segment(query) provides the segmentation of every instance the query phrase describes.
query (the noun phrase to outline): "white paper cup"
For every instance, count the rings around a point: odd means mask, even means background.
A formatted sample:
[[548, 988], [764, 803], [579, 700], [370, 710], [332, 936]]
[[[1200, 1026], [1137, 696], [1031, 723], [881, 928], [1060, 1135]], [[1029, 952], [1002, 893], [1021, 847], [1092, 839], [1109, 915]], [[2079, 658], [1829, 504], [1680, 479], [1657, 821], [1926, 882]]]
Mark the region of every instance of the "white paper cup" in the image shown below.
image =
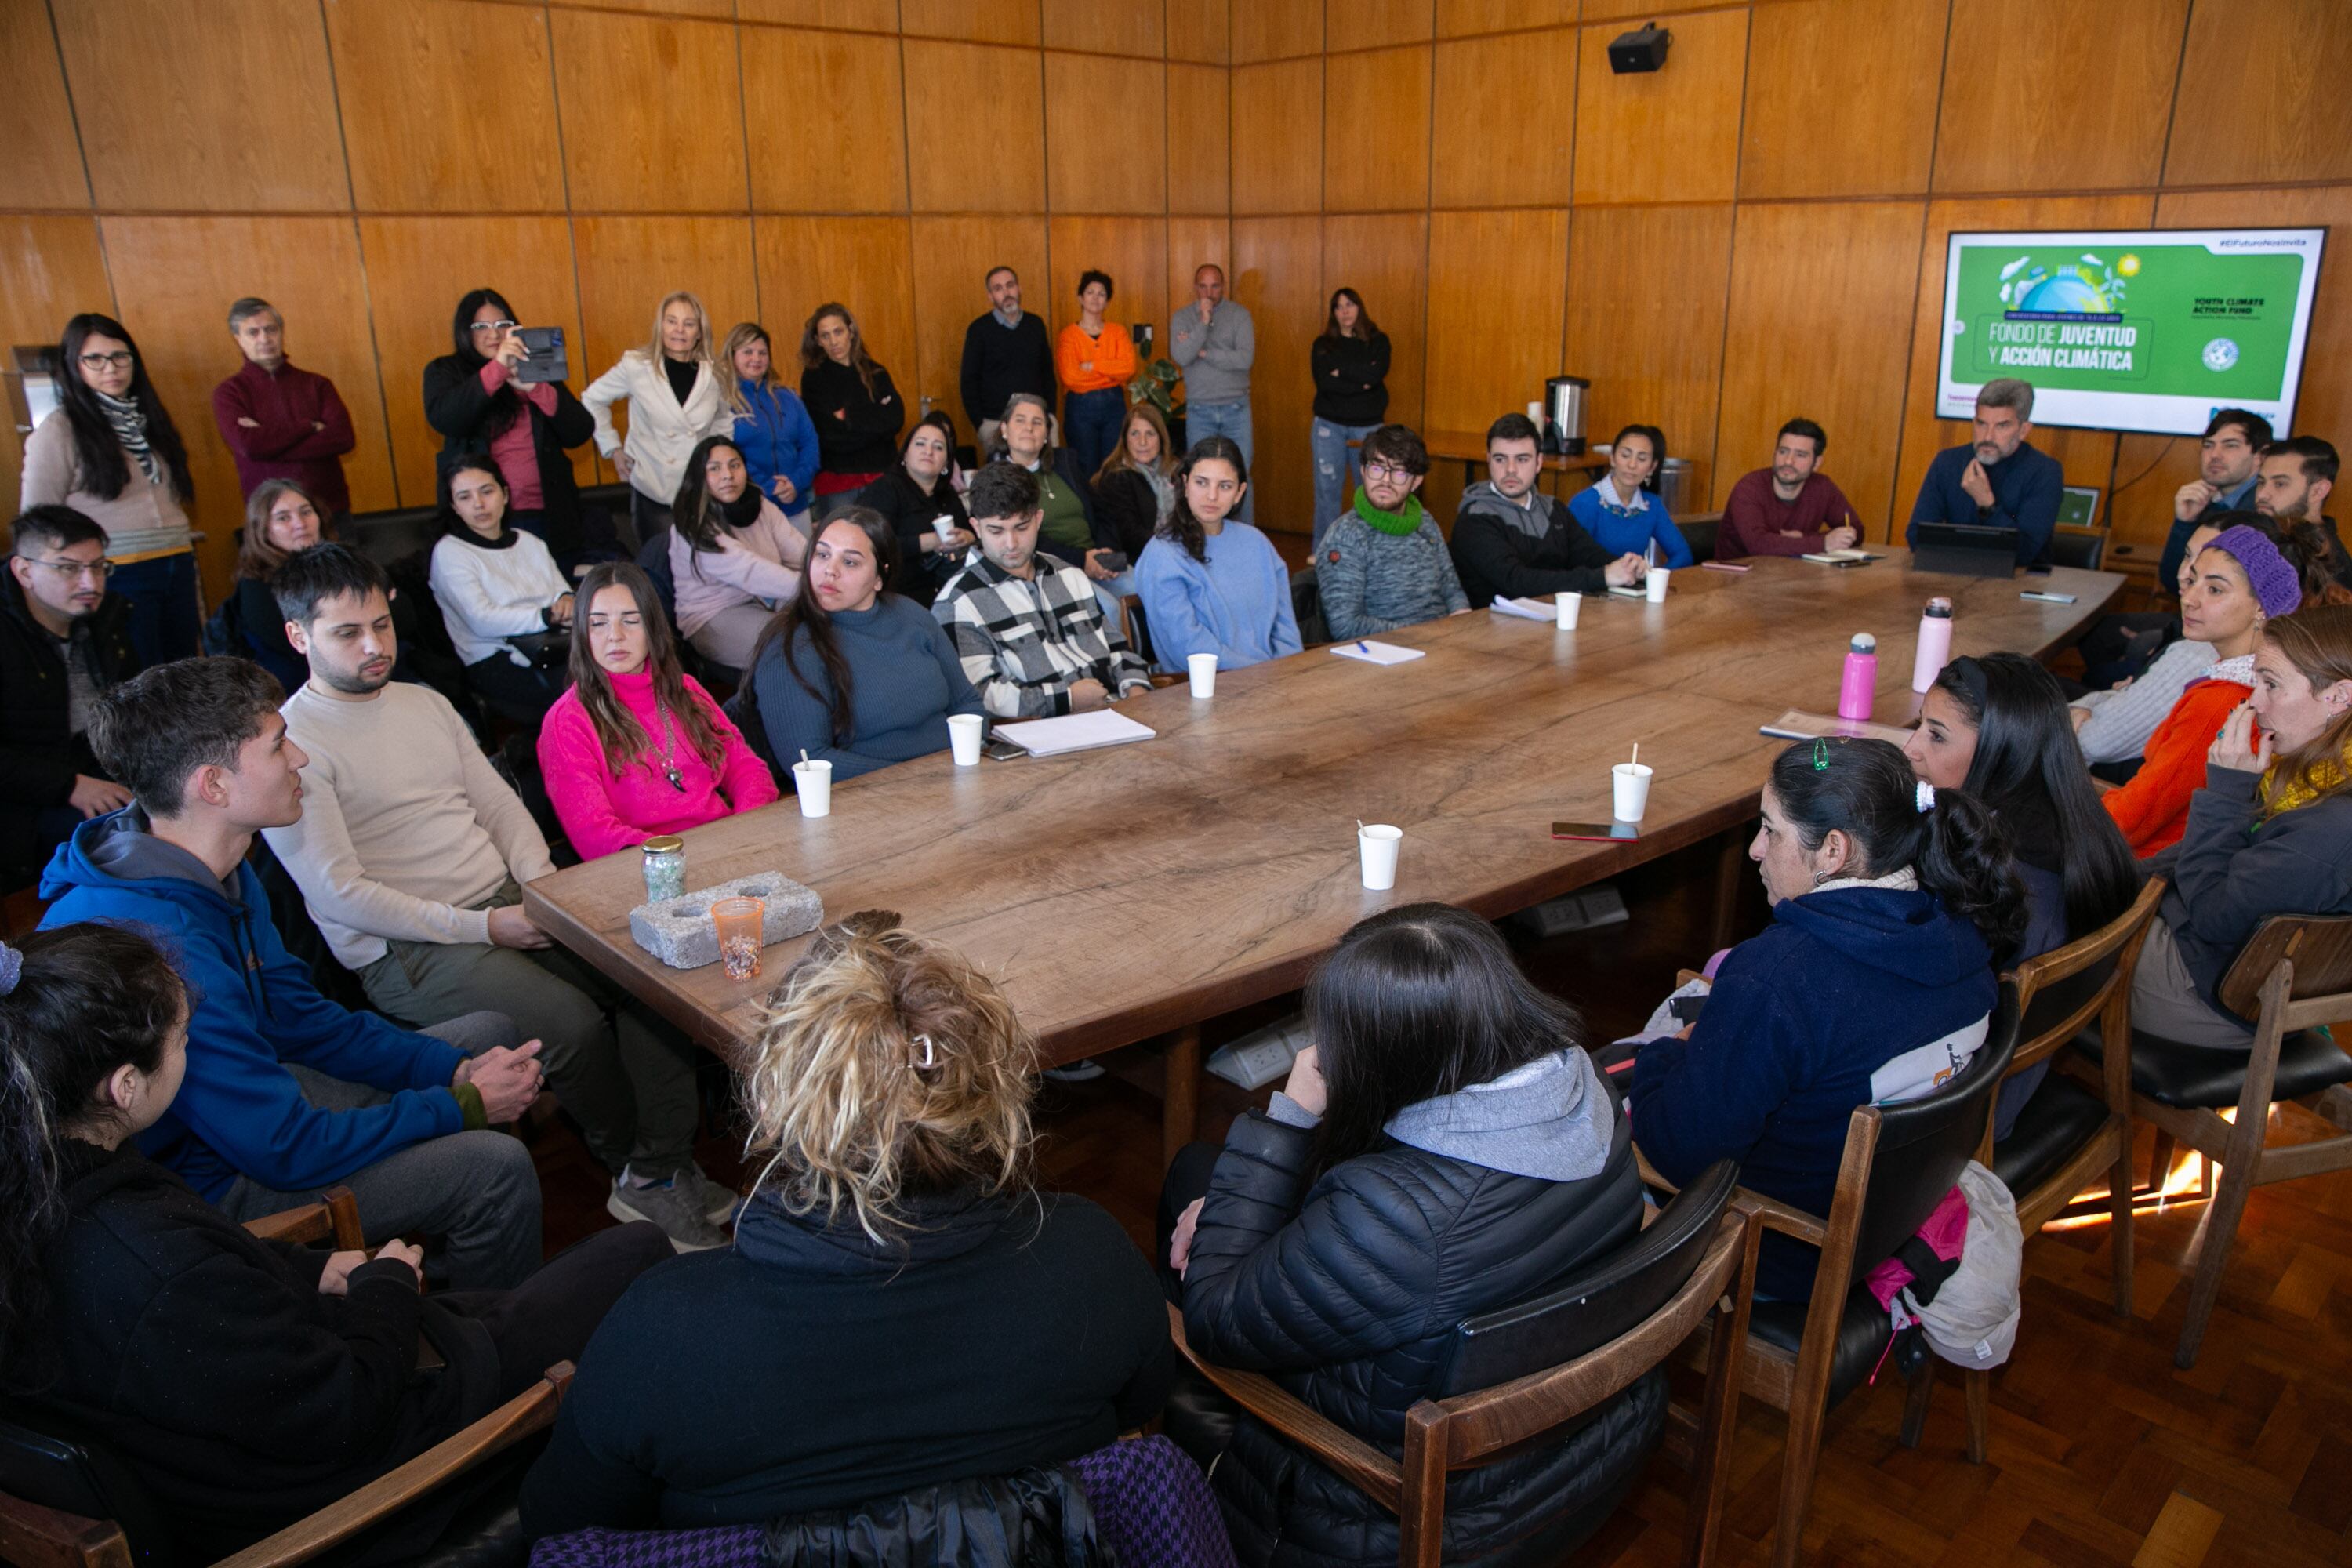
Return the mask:
[[1613, 802], [1613, 816], [1617, 820], [1628, 823], [1637, 823], [1643, 820], [1654, 770], [1649, 765], [1628, 763], [1612, 767]]
[[801, 813], [805, 817], [822, 817], [829, 815], [832, 763], [825, 760], [814, 760], [792, 765]]
[[1360, 826], [1359, 837], [1363, 888], [1372, 890], [1388, 890], [1394, 887], [1402, 830], [1393, 826], [1375, 824]]
[[1214, 653], [1197, 653], [1188, 656], [1187, 661], [1192, 696], [1197, 700], [1213, 699], [1218, 665], [1218, 656]]
[[1645, 591], [1649, 603], [1663, 604], [1667, 595], [1670, 573], [1666, 568], [1654, 565], [1648, 569], [1645, 580]]
[[955, 714], [947, 717], [952, 755], [955, 765], [964, 767], [975, 765], [981, 761], [986, 720], [981, 715]]
[[1562, 592], [1555, 594], [1557, 626], [1561, 629], [1574, 629], [1578, 624], [1580, 613], [1581, 595], [1571, 592]]

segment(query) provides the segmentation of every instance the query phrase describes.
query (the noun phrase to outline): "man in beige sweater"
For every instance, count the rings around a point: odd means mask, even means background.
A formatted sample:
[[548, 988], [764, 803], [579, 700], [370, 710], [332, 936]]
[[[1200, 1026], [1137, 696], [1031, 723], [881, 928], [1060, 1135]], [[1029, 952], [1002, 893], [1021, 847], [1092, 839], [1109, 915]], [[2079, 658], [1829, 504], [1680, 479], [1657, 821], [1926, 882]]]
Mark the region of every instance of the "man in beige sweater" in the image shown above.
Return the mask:
[[288, 733], [310, 756], [301, 820], [265, 833], [338, 960], [359, 975], [372, 1003], [415, 1028], [493, 1005], [542, 1042], [548, 1079], [615, 1180], [607, 1208], [619, 1218], [653, 1220], [684, 1250], [722, 1245], [737, 1195], [709, 1181], [693, 1163], [696, 1047], [541, 931], [520, 908], [520, 884], [553, 870], [547, 843], [521, 801], [490, 764], [451, 705], [430, 688], [390, 681], [396, 652], [385, 574], [372, 562], [341, 545], [322, 544], [291, 556], [272, 581], [291, 641], [312, 672], [282, 708]]

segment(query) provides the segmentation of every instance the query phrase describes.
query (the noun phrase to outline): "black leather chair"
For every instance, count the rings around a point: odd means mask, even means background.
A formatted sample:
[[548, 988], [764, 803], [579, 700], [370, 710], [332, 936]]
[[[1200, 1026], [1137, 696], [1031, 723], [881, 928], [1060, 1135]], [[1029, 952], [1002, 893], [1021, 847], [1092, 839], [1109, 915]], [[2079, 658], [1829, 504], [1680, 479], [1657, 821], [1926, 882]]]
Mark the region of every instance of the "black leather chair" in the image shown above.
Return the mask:
[[[1870, 1376], [1892, 1339], [1888, 1317], [1861, 1280], [1917, 1231], [1953, 1186], [1987, 1136], [1994, 1097], [2016, 1048], [2021, 1020], [2016, 990], [2003, 983], [1984, 1044], [1958, 1076], [1932, 1094], [1902, 1104], [1860, 1106], [1850, 1120], [1833, 1203], [1825, 1219], [1743, 1189], [1738, 1202], [1757, 1211], [1764, 1226], [1820, 1248], [1820, 1262], [1810, 1300], [1759, 1302], [1751, 1313], [1743, 1391], [1789, 1414], [1773, 1562], [1777, 1568], [1797, 1568], [1826, 1414]], [[1906, 1447], [1916, 1445], [1933, 1387], [1933, 1361], [1912, 1379], [1902, 1436]], [[1973, 1397], [1969, 1411], [1969, 1457], [1982, 1462], [1987, 1409]]]
[[[2166, 1185], [2176, 1142], [2195, 1150], [2221, 1172], [2193, 1240], [2193, 1281], [2174, 1359], [2180, 1369], [2193, 1367], [2251, 1188], [2264, 1183], [2352, 1168], [2352, 1058], [2323, 1030], [2352, 1016], [2352, 917], [2278, 917], [2263, 922], [2223, 978], [2219, 996], [2235, 1014], [2258, 1019], [2252, 1045], [2245, 1053], [2180, 1044], [2136, 1028], [2131, 1032], [2129, 1069], [2134, 1115], [2157, 1128], [2149, 1185], [2160, 1192]], [[2273, 1105], [2296, 1101], [2344, 1131], [2325, 1139], [2269, 1148], [2266, 1141]], [[2076, 1047], [2094, 1063], [2103, 1061], [2102, 1046], [2095, 1031], [2084, 1031]]]
[[[551, 1426], [574, 1369], [569, 1362], [551, 1366], [541, 1383], [346, 1498], [224, 1560], [219, 1568], [286, 1568], [320, 1557], [365, 1531], [394, 1522], [411, 1506], [430, 1507], [443, 1488], [464, 1487], [467, 1496], [430, 1526], [430, 1544], [406, 1561], [415, 1568], [518, 1568], [526, 1556], [516, 1501], [530, 1450], [517, 1447]], [[0, 1402], [0, 1562], [29, 1568], [193, 1568], [203, 1560], [186, 1550], [168, 1516], [128, 1464], [90, 1434], [61, 1428], [53, 1417]], [[362, 1246], [356, 1202], [348, 1189], [337, 1188], [320, 1202], [248, 1224], [254, 1233], [297, 1243], [326, 1241], [343, 1250]]]
[[1695, 565], [1716, 559], [1722, 515], [1719, 511], [1695, 515], [1687, 520], [1676, 520], [1676, 527], [1692, 551]]
[[[1634, 1382], [1653, 1373], [1705, 1324], [1714, 1321], [1705, 1404], [1697, 1414], [1669, 1411], [1670, 1446], [1678, 1447], [1693, 1480], [1686, 1512], [1686, 1563], [1710, 1563], [1719, 1542], [1737, 1411], [1738, 1358], [1744, 1344], [1759, 1229], [1752, 1217], [1729, 1211], [1738, 1172], [1727, 1160], [1702, 1173], [1623, 1247], [1541, 1298], [1459, 1322], [1439, 1366], [1437, 1398], [1422, 1400], [1408, 1412], [1401, 1460], [1334, 1424], [1264, 1375], [1215, 1366], [1194, 1353], [1185, 1341], [1181, 1309], [1170, 1306], [1171, 1334], [1181, 1352], [1223, 1393], [1400, 1517], [1400, 1562], [1408, 1568], [1437, 1568], [1442, 1557], [1446, 1472], [1475, 1467], [1536, 1439], [1560, 1441]], [[1547, 1523], [1509, 1549], [1516, 1563], [1562, 1559], [1613, 1510], [1622, 1492], [1591, 1510]]]
[[2053, 565], [2095, 571], [2101, 569], [2108, 536], [2105, 530], [2061, 527], [2054, 530], [2050, 547], [2050, 556]]

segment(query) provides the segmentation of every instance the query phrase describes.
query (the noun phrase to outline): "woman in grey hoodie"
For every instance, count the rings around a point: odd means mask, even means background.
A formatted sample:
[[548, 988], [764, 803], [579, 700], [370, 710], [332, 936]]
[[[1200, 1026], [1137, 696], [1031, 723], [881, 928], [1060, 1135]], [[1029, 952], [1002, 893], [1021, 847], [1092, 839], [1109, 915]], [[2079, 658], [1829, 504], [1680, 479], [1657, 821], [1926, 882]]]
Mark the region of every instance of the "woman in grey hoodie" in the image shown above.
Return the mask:
[[[1454, 907], [1423, 903], [1387, 911], [1353, 927], [1308, 986], [1306, 1008], [1314, 1040], [1267, 1110], [1236, 1120], [1223, 1150], [1195, 1144], [1171, 1169], [1162, 1210], [1191, 1345], [1220, 1363], [1263, 1371], [1344, 1428], [1395, 1452], [1410, 1406], [1436, 1393], [1445, 1347], [1462, 1319], [1539, 1297], [1637, 1232], [1642, 1203], [1625, 1116], [1582, 1047], [1576, 1013], [1528, 981], [1491, 924]], [[1653, 1373], [1566, 1437], [1449, 1479], [1444, 1554], [1451, 1564], [1556, 1562], [1604, 1521], [1656, 1444], [1664, 1425], [1664, 1384]], [[1209, 1461], [1238, 1553], [1244, 1563], [1395, 1562], [1396, 1520], [1248, 1416], [1186, 1424], [1171, 1410], [1170, 1433]]]

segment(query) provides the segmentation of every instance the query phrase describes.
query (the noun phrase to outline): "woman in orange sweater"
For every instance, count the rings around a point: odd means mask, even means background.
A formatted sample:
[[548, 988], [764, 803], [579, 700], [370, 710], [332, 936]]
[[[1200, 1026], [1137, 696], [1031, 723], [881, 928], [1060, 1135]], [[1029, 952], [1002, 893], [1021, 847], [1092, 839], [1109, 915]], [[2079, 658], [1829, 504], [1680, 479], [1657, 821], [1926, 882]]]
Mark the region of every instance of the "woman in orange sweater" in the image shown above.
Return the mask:
[[1126, 409], [1125, 386], [1138, 373], [1137, 351], [1125, 326], [1104, 318], [1114, 291], [1113, 279], [1104, 271], [1089, 269], [1082, 273], [1077, 292], [1081, 311], [1081, 320], [1062, 329], [1056, 346], [1056, 373], [1066, 393], [1063, 426], [1065, 445], [1076, 465], [1069, 471], [1079, 476], [1092, 476], [1120, 441]]
[[2104, 803], [2138, 857], [2146, 858], [2178, 843], [2185, 831], [2190, 798], [2204, 784], [2208, 751], [2231, 714], [2252, 693], [2253, 658], [2268, 619], [2295, 613], [2302, 602], [2300, 562], [2291, 562], [2277, 543], [2254, 528], [2240, 524], [2218, 535], [2198, 555], [2182, 598], [2183, 637], [2211, 645], [2216, 659], [2186, 689], [2147, 742], [2143, 766], [2127, 784], [2104, 795]]

